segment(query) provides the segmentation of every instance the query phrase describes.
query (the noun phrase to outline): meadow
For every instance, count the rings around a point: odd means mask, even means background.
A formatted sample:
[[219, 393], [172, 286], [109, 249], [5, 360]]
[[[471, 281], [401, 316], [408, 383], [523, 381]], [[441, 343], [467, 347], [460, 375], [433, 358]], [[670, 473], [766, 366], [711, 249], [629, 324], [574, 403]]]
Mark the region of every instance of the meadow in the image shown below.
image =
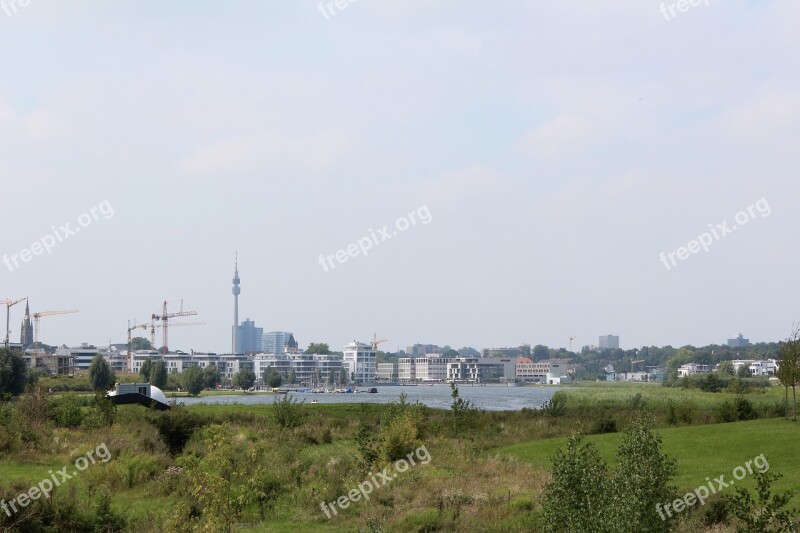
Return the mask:
[[[678, 473], [671, 483], [685, 492], [764, 453], [772, 470], [786, 475], [775, 486], [780, 489], [800, 486], [800, 471], [796, 469], [798, 425], [783, 418], [783, 389], [774, 388], [745, 396], [648, 385], [593, 384], [567, 389], [545, 409], [486, 413], [457, 402], [452, 410], [435, 410], [399, 400], [390, 404], [293, 405], [287, 398], [274, 405], [195, 405], [157, 414], [139, 406], [119, 406], [108, 420], [85, 398], [66, 401], [72, 394], [63, 392], [57, 399], [31, 395], [0, 407], [0, 498], [10, 500], [101, 443], [107, 446], [113, 459], [91, 466], [54, 491], [51, 499], [39, 499], [11, 518], [0, 513], [0, 526], [16, 531], [423, 531], [536, 531], [541, 511], [540, 502], [556, 449], [565, 448], [566, 438], [579, 428], [613, 465], [616, 447], [631, 417], [646, 412], [663, 439], [663, 450], [678, 461]], [[320, 503], [337, 501], [386, 468], [424, 445], [431, 461], [413, 466], [393, 477], [328, 518]], [[697, 507], [673, 522], [674, 531], [700, 531], [708, 510]], [[730, 522], [708, 526], [715, 531], [734, 531]], [[732, 416], [743, 420], [720, 424]]]

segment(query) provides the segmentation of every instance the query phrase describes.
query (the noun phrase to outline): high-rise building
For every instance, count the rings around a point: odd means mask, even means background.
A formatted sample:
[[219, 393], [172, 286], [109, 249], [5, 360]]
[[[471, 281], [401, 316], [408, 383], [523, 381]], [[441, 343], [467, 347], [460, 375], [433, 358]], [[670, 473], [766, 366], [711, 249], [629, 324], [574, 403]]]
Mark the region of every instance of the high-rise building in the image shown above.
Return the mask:
[[619, 336], [611, 335], [599, 336], [598, 348], [602, 350], [609, 349], [619, 349]]
[[235, 353], [261, 353], [263, 350], [263, 328], [256, 327], [254, 322], [248, 318], [237, 327]]
[[349, 379], [355, 384], [359, 384], [374, 383], [376, 375], [377, 365], [377, 354], [371, 345], [354, 341], [344, 347], [343, 354], [343, 365], [347, 370]]
[[293, 353], [298, 351], [298, 344], [291, 332], [273, 331], [263, 335], [263, 343], [262, 352], [270, 354], [274, 354]]
[[727, 340], [727, 346], [733, 348], [740, 348], [747, 347], [750, 343], [749, 339], [744, 338], [742, 334], [740, 333], [737, 338]]
[[232, 283], [233, 283], [232, 292], [234, 296], [234, 318], [232, 330], [232, 352], [233, 354], [237, 353], [237, 337], [239, 321], [238, 320], [238, 298], [241, 291], [240, 286], [240, 280], [238, 272], [238, 253], [237, 251], [235, 262], [235, 271]]
[[34, 342], [33, 326], [31, 319], [28, 302], [26, 301], [25, 315], [22, 321], [20, 343], [22, 344], [23, 350], [27, 349], [33, 346]]

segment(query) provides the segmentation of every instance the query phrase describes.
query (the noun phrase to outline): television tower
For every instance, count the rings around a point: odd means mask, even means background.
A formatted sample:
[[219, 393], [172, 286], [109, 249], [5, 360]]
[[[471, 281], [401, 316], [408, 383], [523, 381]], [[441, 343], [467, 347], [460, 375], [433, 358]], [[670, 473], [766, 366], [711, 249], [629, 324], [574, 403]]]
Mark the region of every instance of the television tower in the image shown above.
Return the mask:
[[238, 270], [238, 252], [236, 253], [235, 270], [233, 281], [232, 293], [234, 296], [234, 321], [232, 339], [232, 354], [236, 354], [236, 347], [238, 323], [238, 297], [241, 291], [240, 286], [240, 280]]

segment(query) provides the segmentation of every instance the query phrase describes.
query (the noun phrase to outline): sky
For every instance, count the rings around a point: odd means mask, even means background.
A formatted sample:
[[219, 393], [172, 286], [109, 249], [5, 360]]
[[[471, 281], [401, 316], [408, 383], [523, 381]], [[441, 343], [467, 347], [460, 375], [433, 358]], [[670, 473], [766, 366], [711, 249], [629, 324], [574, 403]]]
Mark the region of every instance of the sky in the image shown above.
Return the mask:
[[[229, 352], [234, 309], [231, 283], [237, 251], [241, 278], [240, 319], [250, 318], [266, 330], [293, 331], [301, 346], [326, 341], [334, 350], [353, 340], [390, 339], [380, 347], [389, 351], [419, 343], [483, 348], [529, 343], [560, 347], [598, 344], [598, 335], [619, 334], [621, 347], [723, 343], [741, 332], [753, 342], [782, 340], [800, 319], [797, 303], [800, 141], [800, 3], [792, 0], [702, 0], [696, 6], [646, 0], [472, 1], [307, 1], [114, 1], [0, 0], [0, 196], [2, 203], [0, 298], [29, 297], [31, 312], [78, 309], [80, 313], [42, 318], [40, 340], [48, 344], [125, 343], [128, 320], [147, 321], [167, 300], [170, 311], [193, 310], [205, 325], [170, 330], [170, 349]], [[23, 305], [11, 308], [11, 341], [18, 341]]]

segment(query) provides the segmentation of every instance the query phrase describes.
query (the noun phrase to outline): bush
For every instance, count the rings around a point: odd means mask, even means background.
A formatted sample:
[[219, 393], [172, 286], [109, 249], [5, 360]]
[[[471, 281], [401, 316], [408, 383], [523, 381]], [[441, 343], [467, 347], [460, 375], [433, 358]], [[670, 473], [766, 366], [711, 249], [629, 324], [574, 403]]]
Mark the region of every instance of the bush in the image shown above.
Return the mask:
[[174, 407], [169, 411], [160, 413], [149, 417], [148, 420], [158, 431], [161, 438], [168, 447], [171, 455], [176, 456], [180, 454], [187, 443], [197, 429], [210, 423], [210, 421], [200, 415], [179, 407]]
[[560, 417], [566, 414], [566, 409], [567, 397], [565, 393], [561, 391], [554, 394], [551, 398], [542, 405], [542, 411], [552, 417]]
[[304, 423], [305, 417], [301, 407], [305, 400], [298, 401], [297, 399], [286, 395], [276, 395], [273, 404], [273, 417], [277, 425], [283, 428], [289, 428], [298, 427]]
[[606, 414], [600, 418], [595, 421], [592, 427], [591, 433], [594, 434], [613, 433], [617, 432], [617, 426], [616, 422], [610, 414]]
[[51, 419], [57, 427], [66, 428], [76, 428], [81, 426], [84, 417], [81, 407], [81, 403], [74, 395], [66, 395], [51, 402]]

